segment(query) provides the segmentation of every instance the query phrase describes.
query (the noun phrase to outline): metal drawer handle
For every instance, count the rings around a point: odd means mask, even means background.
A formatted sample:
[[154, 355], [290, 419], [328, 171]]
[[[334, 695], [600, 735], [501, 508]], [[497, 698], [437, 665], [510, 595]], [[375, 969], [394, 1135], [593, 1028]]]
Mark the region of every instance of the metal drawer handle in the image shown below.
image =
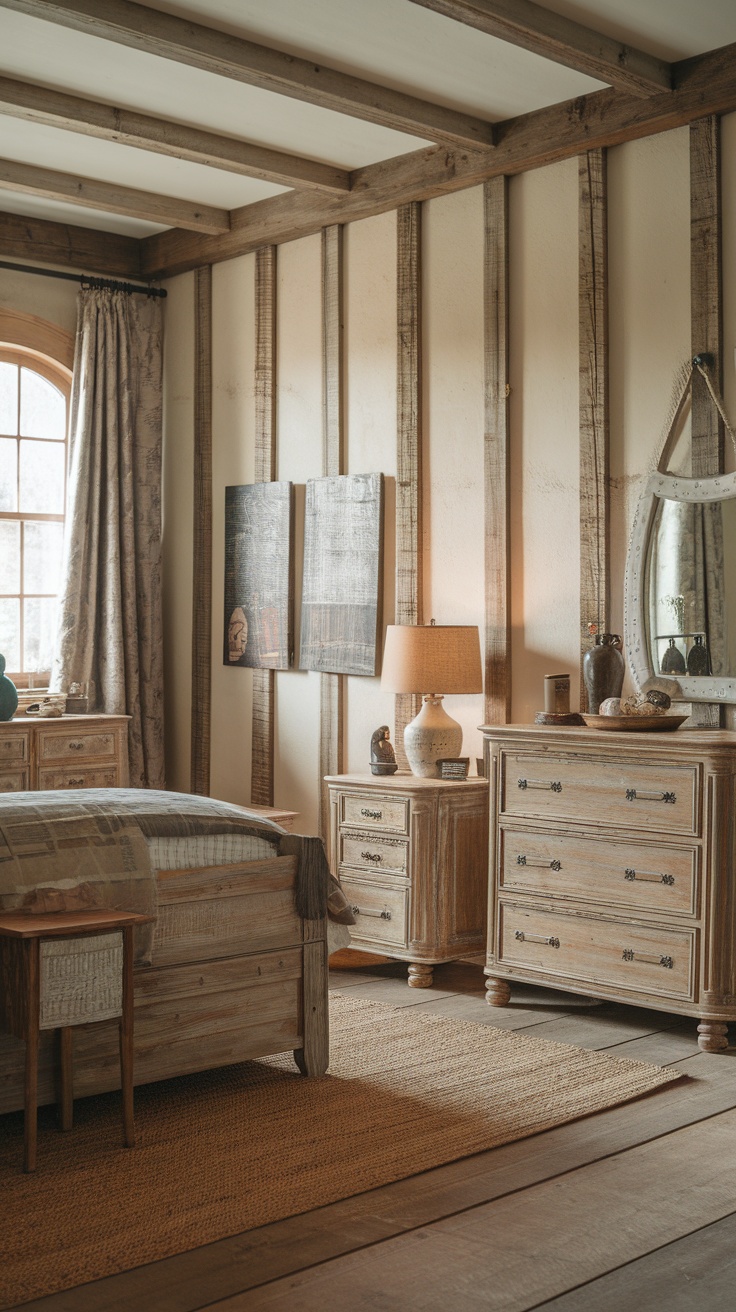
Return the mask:
[[533, 868], [550, 869], [554, 871], [560, 871], [562, 867], [560, 861], [556, 859], [546, 862], [541, 862], [529, 861], [525, 855], [518, 855], [516, 859], [517, 865], [529, 868]]
[[675, 884], [675, 877], [670, 874], [663, 874], [655, 872], [641, 871], [637, 871], [631, 868], [625, 868], [625, 878], [628, 882], [637, 880], [641, 881], [661, 883], [665, 885], [671, 886]]
[[562, 790], [562, 784], [558, 781], [540, 781], [522, 778], [518, 779], [518, 787], [523, 790], [530, 788], [549, 790], [560, 794]]
[[83, 741], [70, 741], [68, 745], [71, 750], [79, 750], [83, 749], [84, 745]]
[[358, 905], [353, 905], [351, 909], [354, 915], [373, 916], [371, 917], [380, 918], [386, 921], [390, 921], [392, 917], [389, 910], [378, 911], [374, 909], [361, 909]]
[[625, 949], [622, 955], [622, 959], [629, 962], [638, 961], [661, 966], [668, 969], [672, 969], [674, 964], [672, 956], [659, 956], [650, 954], [638, 953], [631, 949]]
[[637, 800], [647, 800], [660, 801], [664, 803], [675, 804], [677, 795], [673, 792], [657, 792], [633, 789], [630, 788], [626, 790], [626, 800], [630, 801]]
[[526, 941], [544, 944], [559, 949], [560, 945], [560, 941], [557, 937], [528, 934], [518, 929], [515, 933], [515, 939], [522, 942]]
[[373, 853], [366, 851], [361, 851], [361, 858], [375, 864], [378, 864], [382, 862], [383, 858], [382, 854], [377, 853]]
[[68, 778], [66, 786], [71, 788], [74, 787], [84, 787], [84, 779], [82, 778], [77, 779], [73, 778]]
[[374, 810], [366, 807], [362, 807], [360, 813], [364, 817], [377, 820], [382, 819], [382, 810]]

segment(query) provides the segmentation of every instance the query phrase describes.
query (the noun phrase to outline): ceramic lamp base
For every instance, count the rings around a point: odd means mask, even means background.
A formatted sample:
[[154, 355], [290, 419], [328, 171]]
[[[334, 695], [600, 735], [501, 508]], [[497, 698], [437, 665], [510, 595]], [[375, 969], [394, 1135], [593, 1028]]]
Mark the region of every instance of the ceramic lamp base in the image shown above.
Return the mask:
[[436, 761], [445, 758], [458, 758], [462, 748], [462, 727], [448, 715], [442, 706], [442, 697], [434, 695], [425, 698], [420, 712], [404, 729], [404, 748], [412, 772], [418, 777], [440, 778], [440, 771]]

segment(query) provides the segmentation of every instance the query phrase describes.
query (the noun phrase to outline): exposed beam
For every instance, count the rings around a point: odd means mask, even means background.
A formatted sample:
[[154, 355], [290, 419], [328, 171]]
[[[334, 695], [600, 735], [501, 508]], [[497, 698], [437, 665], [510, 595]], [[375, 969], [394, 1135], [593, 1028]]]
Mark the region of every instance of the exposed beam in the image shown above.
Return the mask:
[[0, 0], [0, 7], [14, 10], [151, 54], [432, 141], [478, 148], [493, 143], [493, 126], [486, 121], [292, 55], [126, 0]]
[[346, 192], [349, 188], [349, 173], [343, 169], [220, 134], [5, 77], [0, 77], [0, 113], [23, 120], [52, 126], [76, 133], [126, 145], [290, 187], [310, 187], [331, 192]]
[[531, 0], [411, 0], [417, 5], [468, 25], [637, 96], [651, 96], [672, 86], [672, 66], [666, 62], [565, 17]]
[[646, 100], [608, 89], [500, 123], [497, 147], [492, 151], [470, 153], [429, 148], [354, 172], [349, 196], [339, 199], [289, 193], [231, 212], [231, 232], [220, 238], [203, 238], [173, 231], [143, 239], [142, 258], [145, 276], [166, 276], [196, 267], [203, 260], [221, 261], [252, 250], [268, 241], [279, 243], [305, 236], [329, 224], [354, 221], [393, 209], [411, 200], [425, 200], [482, 183], [490, 177], [517, 173], [578, 155], [589, 149], [617, 144], [679, 127], [708, 114], [736, 111], [736, 43], [674, 65], [674, 91]]
[[141, 242], [137, 239], [117, 234], [0, 212], [0, 247], [3, 257], [68, 268], [84, 273], [111, 275], [133, 280], [142, 278], [140, 263]]
[[0, 159], [0, 188], [8, 191], [34, 195], [112, 213], [125, 215], [182, 229], [214, 235], [229, 231], [229, 216], [226, 210], [94, 180], [10, 160]]

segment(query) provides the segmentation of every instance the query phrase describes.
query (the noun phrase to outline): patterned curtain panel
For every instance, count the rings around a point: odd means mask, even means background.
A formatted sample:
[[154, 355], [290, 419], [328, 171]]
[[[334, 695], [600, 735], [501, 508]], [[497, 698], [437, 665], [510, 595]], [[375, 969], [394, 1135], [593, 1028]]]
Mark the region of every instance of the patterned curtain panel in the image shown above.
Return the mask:
[[80, 292], [72, 394], [67, 525], [52, 689], [67, 690], [72, 681], [89, 685], [90, 710], [131, 715], [129, 738], [131, 786], [164, 788], [161, 579], [162, 318], [160, 300], [103, 289]]

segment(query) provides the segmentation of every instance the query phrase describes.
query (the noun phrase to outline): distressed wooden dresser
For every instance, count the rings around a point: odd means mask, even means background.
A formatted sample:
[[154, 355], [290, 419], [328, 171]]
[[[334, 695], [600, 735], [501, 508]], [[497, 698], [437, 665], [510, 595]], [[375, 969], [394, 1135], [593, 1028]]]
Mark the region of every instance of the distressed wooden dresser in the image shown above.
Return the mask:
[[679, 730], [673, 733], [602, 732], [594, 729], [509, 725], [483, 728], [491, 794], [489, 913], [486, 973], [488, 1002], [503, 1007], [510, 1000], [509, 980], [519, 980], [698, 1017], [699, 1046], [712, 1053], [727, 1048], [727, 1022], [736, 1020], [736, 733], [720, 730]]
[[127, 735], [129, 717], [97, 714], [48, 718], [21, 716], [0, 724], [0, 792], [50, 790], [74, 788], [127, 787], [129, 781]]
[[331, 860], [357, 921], [351, 931], [353, 946], [409, 962], [408, 982], [411, 987], [431, 987], [434, 965], [484, 949], [487, 878], [488, 790], [486, 779], [447, 781], [400, 774], [392, 776], [359, 775], [327, 777], [331, 806]]

